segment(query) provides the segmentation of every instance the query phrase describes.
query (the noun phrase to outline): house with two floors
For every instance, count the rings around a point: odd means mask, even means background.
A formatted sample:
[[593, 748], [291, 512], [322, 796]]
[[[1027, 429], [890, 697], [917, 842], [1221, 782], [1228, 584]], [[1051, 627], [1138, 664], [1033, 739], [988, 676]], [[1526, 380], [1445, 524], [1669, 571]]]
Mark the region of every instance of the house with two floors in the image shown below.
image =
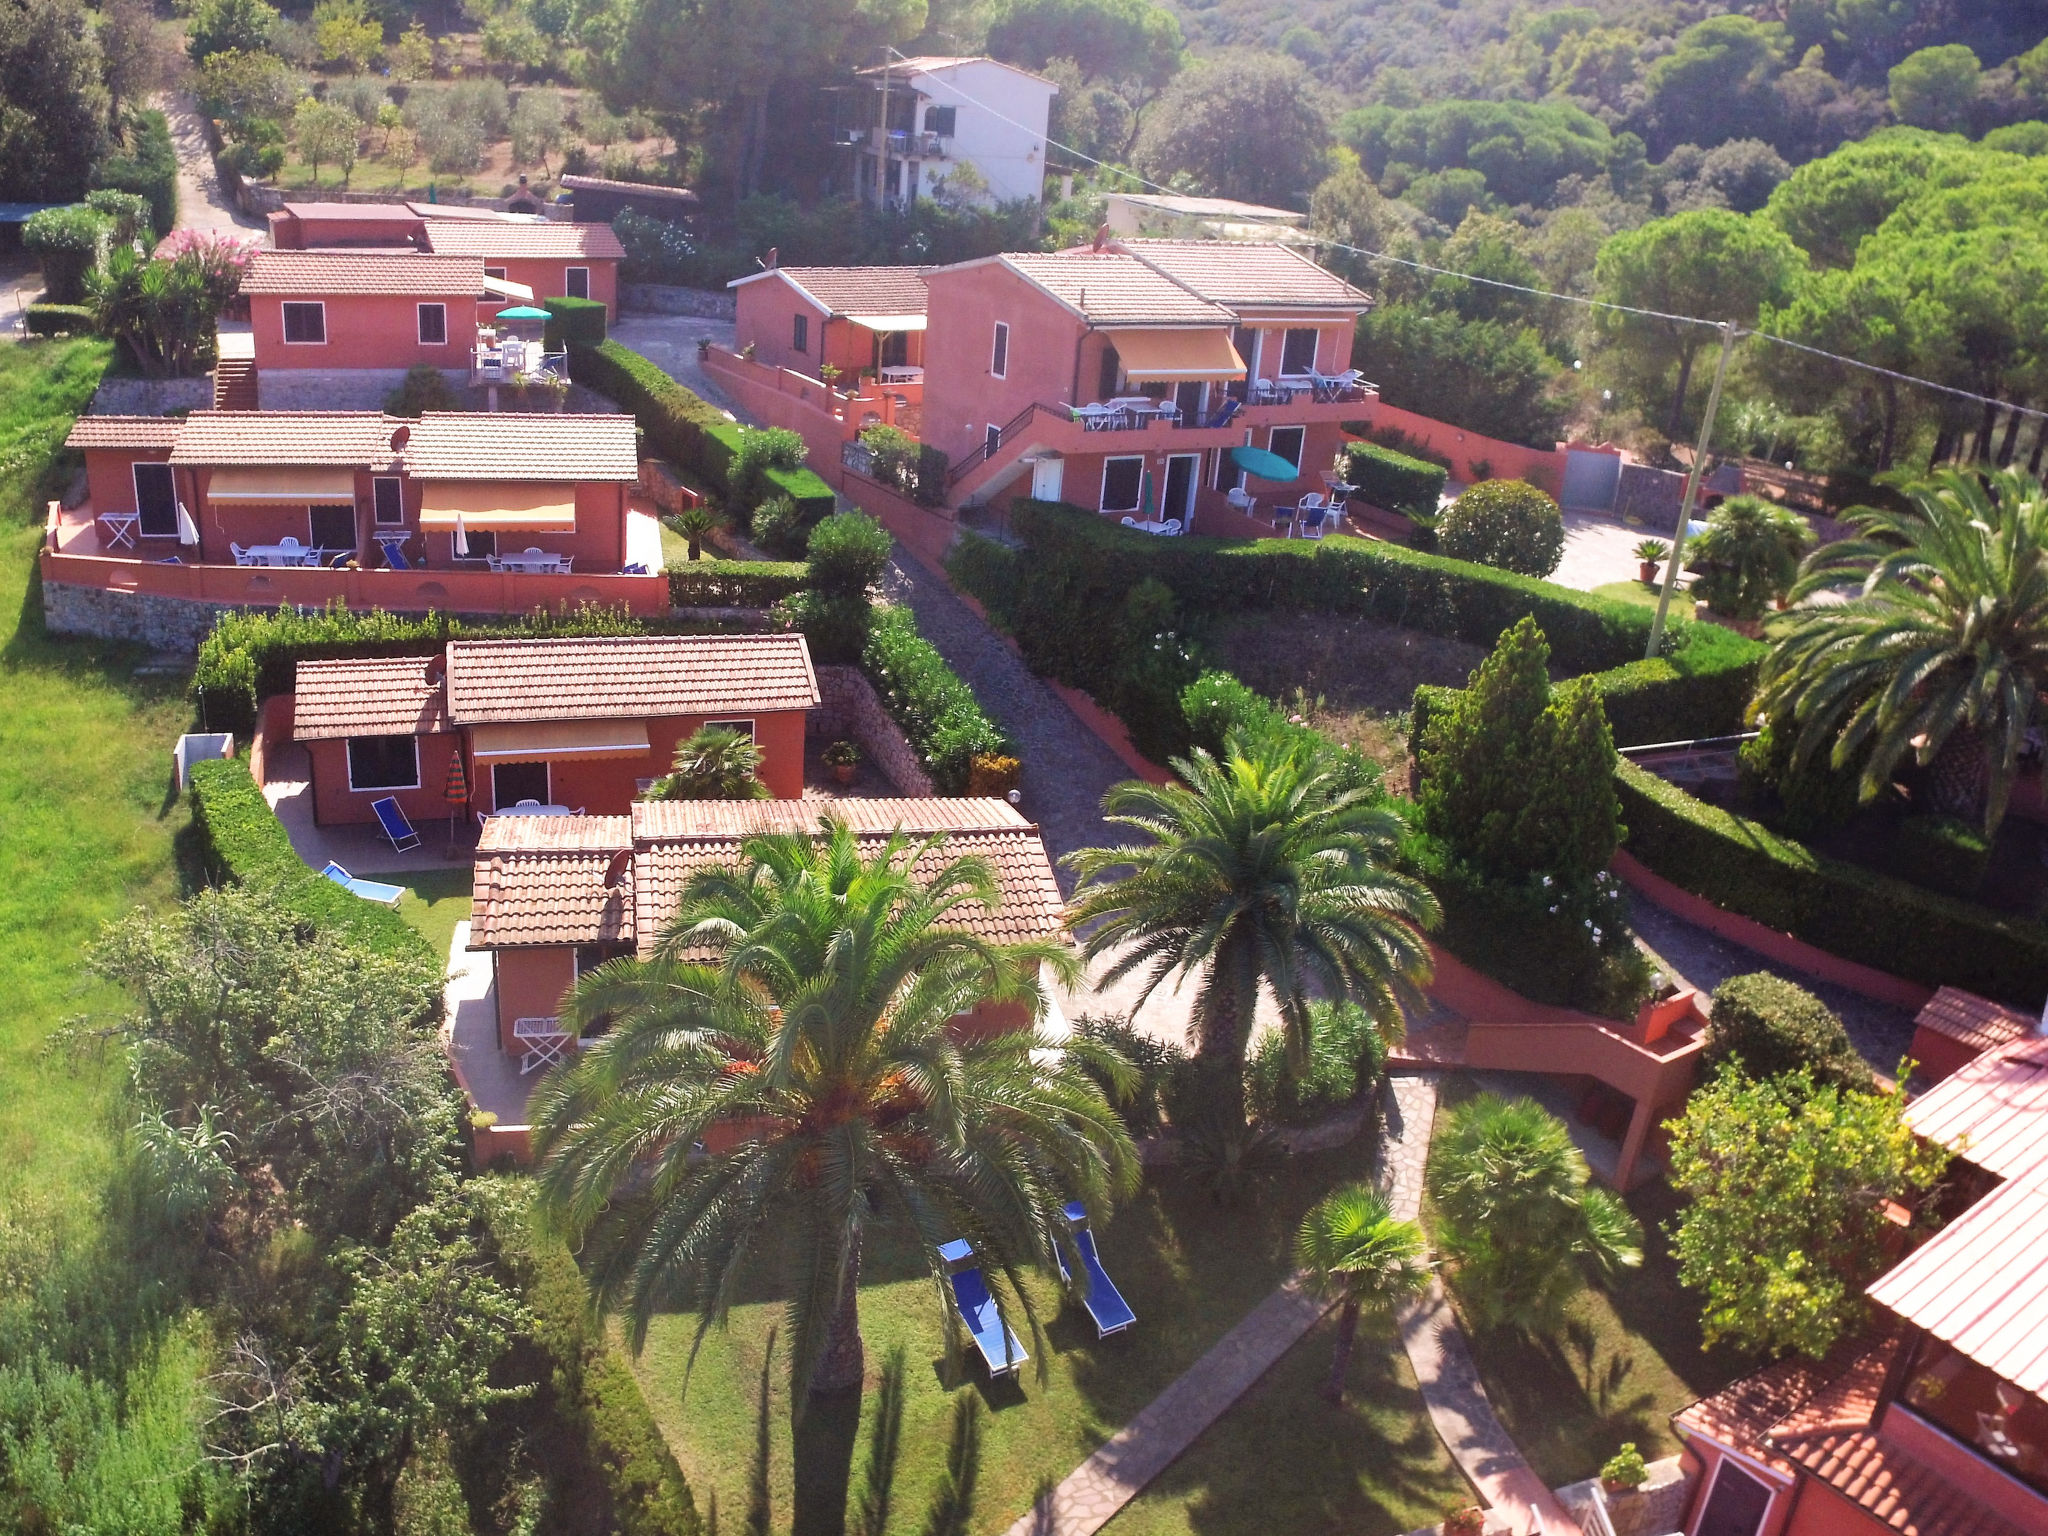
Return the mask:
[[839, 188], [873, 207], [901, 207], [942, 194], [984, 205], [1042, 199], [1050, 103], [1059, 88], [1039, 75], [987, 57], [924, 56], [893, 60], [859, 72], [854, 87], [836, 92], [834, 140], [843, 159]]

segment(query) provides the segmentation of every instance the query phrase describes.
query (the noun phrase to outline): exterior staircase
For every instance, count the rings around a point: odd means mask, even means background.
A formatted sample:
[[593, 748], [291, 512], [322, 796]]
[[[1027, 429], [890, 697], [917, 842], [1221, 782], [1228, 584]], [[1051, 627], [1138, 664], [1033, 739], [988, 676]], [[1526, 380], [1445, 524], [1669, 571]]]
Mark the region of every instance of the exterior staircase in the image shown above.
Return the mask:
[[213, 408], [217, 410], [252, 411], [259, 409], [258, 372], [253, 359], [222, 357], [217, 363], [214, 376]]

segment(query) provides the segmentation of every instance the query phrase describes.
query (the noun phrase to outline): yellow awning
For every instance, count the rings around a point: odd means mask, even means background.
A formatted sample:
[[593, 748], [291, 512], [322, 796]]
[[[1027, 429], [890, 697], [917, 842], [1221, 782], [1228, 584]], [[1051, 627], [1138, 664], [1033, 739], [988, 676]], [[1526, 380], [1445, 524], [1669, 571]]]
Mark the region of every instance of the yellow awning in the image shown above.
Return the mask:
[[843, 317], [856, 324], [879, 333], [921, 332], [927, 330], [927, 317], [923, 314], [868, 314], [848, 313]]
[[529, 286], [486, 275], [482, 280], [485, 294], [532, 303], [534, 299], [534, 290]]
[[472, 749], [478, 759], [505, 760], [567, 760], [648, 755], [651, 749], [645, 721], [628, 719], [603, 719], [477, 725], [471, 729]]
[[354, 502], [356, 476], [351, 468], [273, 467], [260, 468], [232, 467], [213, 470], [208, 485], [207, 498], [217, 502], [281, 502], [285, 503]]
[[1119, 356], [1126, 377], [1136, 383], [1242, 379], [1247, 368], [1236, 352], [1227, 332], [1221, 329], [1160, 330], [1114, 329], [1106, 331]]
[[567, 482], [438, 481], [423, 485], [420, 524], [424, 531], [452, 532], [459, 514], [467, 531], [544, 531], [565, 532], [575, 529], [575, 485]]

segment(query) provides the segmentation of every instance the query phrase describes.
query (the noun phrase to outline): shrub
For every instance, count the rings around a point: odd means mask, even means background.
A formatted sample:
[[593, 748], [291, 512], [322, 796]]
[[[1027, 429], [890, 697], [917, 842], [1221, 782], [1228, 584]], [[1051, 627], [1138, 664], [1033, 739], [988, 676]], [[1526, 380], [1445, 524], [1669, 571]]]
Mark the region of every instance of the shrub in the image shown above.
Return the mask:
[[1006, 734], [984, 713], [968, 686], [949, 668], [936, 649], [920, 635], [909, 609], [893, 606], [875, 612], [862, 657], [862, 667], [941, 794], [961, 794], [968, 782], [975, 757], [1013, 755], [1016, 751]]
[[1291, 718], [1281, 707], [1261, 696], [1226, 671], [1205, 671], [1180, 693], [1180, 706], [1190, 744], [1221, 757], [1233, 732], [1256, 743], [1281, 739], [1325, 759], [1326, 767], [1337, 773], [1344, 789], [1379, 790], [1383, 776], [1380, 766], [1352, 748], [1335, 743], [1310, 727]]
[[165, 113], [150, 108], [129, 113], [123, 126], [124, 148], [101, 162], [94, 179], [101, 188], [138, 195], [147, 202], [149, 227], [156, 235], [169, 234], [178, 224], [178, 164]]
[[1702, 1064], [1707, 1077], [1724, 1061], [1737, 1058], [1746, 1074], [1761, 1079], [1808, 1070], [1817, 1084], [1867, 1091], [1872, 1082], [1870, 1070], [1858, 1055], [1840, 1019], [1808, 990], [1772, 974], [1759, 972], [1728, 978], [1715, 989]]
[[1615, 1487], [1638, 1488], [1648, 1480], [1648, 1470], [1635, 1442], [1623, 1442], [1616, 1455], [1603, 1464], [1600, 1470], [1600, 1476], [1604, 1482]]
[[544, 347], [551, 352], [573, 347], [596, 348], [607, 340], [606, 306], [601, 300], [564, 297], [545, 298], [543, 305], [550, 315], [544, 330]]
[[1079, 1039], [1111, 1051], [1134, 1071], [1135, 1080], [1120, 1089], [1110, 1074], [1091, 1062], [1084, 1062], [1084, 1070], [1101, 1085], [1112, 1107], [1133, 1136], [1152, 1136], [1161, 1130], [1188, 1086], [1189, 1063], [1185, 1051], [1138, 1031], [1119, 1015], [1083, 1015], [1074, 1020], [1074, 1033]]
[[39, 257], [45, 285], [45, 302], [74, 306], [86, 299], [85, 276], [104, 262], [112, 229], [111, 220], [82, 204], [39, 210], [24, 222], [21, 239], [23, 248]]
[[814, 662], [829, 664], [858, 664], [862, 658], [870, 631], [871, 611], [866, 595], [833, 594], [803, 589], [775, 603], [770, 615], [776, 623], [804, 634]]
[[38, 336], [77, 335], [91, 334], [94, 329], [94, 312], [90, 306], [79, 304], [38, 303], [28, 306], [24, 313], [24, 326], [29, 334]]
[[1897, 827], [1893, 849], [1894, 867], [1901, 877], [1940, 893], [1963, 898], [1972, 897], [1980, 886], [1990, 858], [1991, 846], [1980, 829], [1951, 817], [1927, 815], [1907, 817]]
[[1739, 788], [1745, 807], [1775, 828], [1795, 837], [1813, 837], [1835, 830], [1848, 822], [1860, 804], [1859, 784], [1863, 755], [1859, 753], [1841, 769], [1833, 767], [1829, 751], [1815, 750], [1803, 764], [1795, 764], [1796, 730], [1781, 730], [1768, 718], [1758, 719], [1758, 735], [1738, 749]]
[[811, 530], [807, 545], [812, 586], [822, 594], [862, 597], [886, 568], [893, 545], [891, 537], [875, 519], [857, 511], [828, 515]]
[[761, 502], [753, 511], [750, 530], [754, 542], [772, 556], [793, 560], [803, 551], [806, 538], [801, 512], [794, 500], [785, 496], [775, 496]]
[[150, 208], [148, 201], [138, 194], [112, 189], [102, 189], [89, 192], [85, 200], [86, 206], [107, 218], [111, 225], [110, 238], [114, 244], [125, 245], [151, 233], [148, 223]]
[[1426, 516], [1435, 514], [1448, 478], [1448, 468], [1370, 442], [1350, 443], [1346, 449], [1346, 480], [1357, 487], [1356, 496], [1372, 505], [1390, 511]]
[[1251, 1112], [1268, 1123], [1289, 1126], [1311, 1125], [1346, 1107], [1377, 1084], [1385, 1063], [1386, 1047], [1369, 1016], [1355, 1004], [1322, 1000], [1311, 1003], [1311, 1050], [1300, 1075], [1288, 1071], [1285, 1036], [1279, 1031], [1268, 1031], [1259, 1042], [1248, 1065], [1246, 1087]]
[[1709, 514], [1706, 528], [1685, 547], [1687, 562], [1699, 572], [1693, 589], [1715, 612], [1740, 620], [1755, 620], [1788, 591], [1797, 575], [1800, 559], [1814, 541], [1814, 533], [1802, 515], [1752, 495], [1729, 497]]
[[1687, 890], [1840, 957], [1931, 987], [1953, 985], [2031, 1010], [2048, 989], [2048, 927], [1949, 898], [1888, 876], [1826, 857], [1756, 822], [1699, 801], [1641, 769], [1621, 761], [1615, 777], [1628, 833], [1628, 849], [1641, 863]]
[[801, 468], [807, 457], [807, 447], [800, 433], [784, 428], [753, 428], [743, 426], [739, 443], [728, 470], [731, 493], [749, 504], [764, 491], [765, 472], [774, 469], [791, 470]]
[[668, 568], [671, 602], [678, 607], [724, 607], [769, 608], [803, 589], [809, 582], [809, 567], [800, 562], [762, 562], [710, 559]]
[[452, 411], [461, 409], [461, 399], [441, 371], [430, 364], [420, 363], [409, 368], [399, 388], [386, 395], [383, 407], [385, 414], [418, 419], [427, 411]]
[[1437, 529], [1437, 547], [1442, 554], [1540, 578], [1554, 572], [1564, 549], [1564, 526], [1557, 503], [1543, 491], [1521, 480], [1491, 480], [1472, 486], [1440, 517]]

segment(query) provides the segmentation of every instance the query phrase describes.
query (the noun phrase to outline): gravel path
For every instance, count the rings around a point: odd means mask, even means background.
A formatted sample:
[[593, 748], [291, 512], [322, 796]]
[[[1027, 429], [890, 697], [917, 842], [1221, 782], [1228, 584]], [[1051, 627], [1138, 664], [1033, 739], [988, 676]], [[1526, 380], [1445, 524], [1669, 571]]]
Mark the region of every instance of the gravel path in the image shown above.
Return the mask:
[[1684, 981], [1706, 993], [1731, 976], [1761, 971], [1777, 974], [1810, 990], [1841, 1017], [1855, 1047], [1874, 1070], [1890, 1077], [1909, 1048], [1913, 1032], [1913, 1015], [1905, 1009], [1874, 1001], [1850, 990], [1815, 979], [1693, 925], [1636, 894], [1632, 896], [1632, 924], [1639, 937]]
[[220, 185], [218, 174], [205, 140], [196, 106], [189, 94], [178, 92], [159, 97], [158, 105], [166, 114], [179, 165], [179, 228], [210, 230], [265, 230], [265, 223], [242, 214]]

